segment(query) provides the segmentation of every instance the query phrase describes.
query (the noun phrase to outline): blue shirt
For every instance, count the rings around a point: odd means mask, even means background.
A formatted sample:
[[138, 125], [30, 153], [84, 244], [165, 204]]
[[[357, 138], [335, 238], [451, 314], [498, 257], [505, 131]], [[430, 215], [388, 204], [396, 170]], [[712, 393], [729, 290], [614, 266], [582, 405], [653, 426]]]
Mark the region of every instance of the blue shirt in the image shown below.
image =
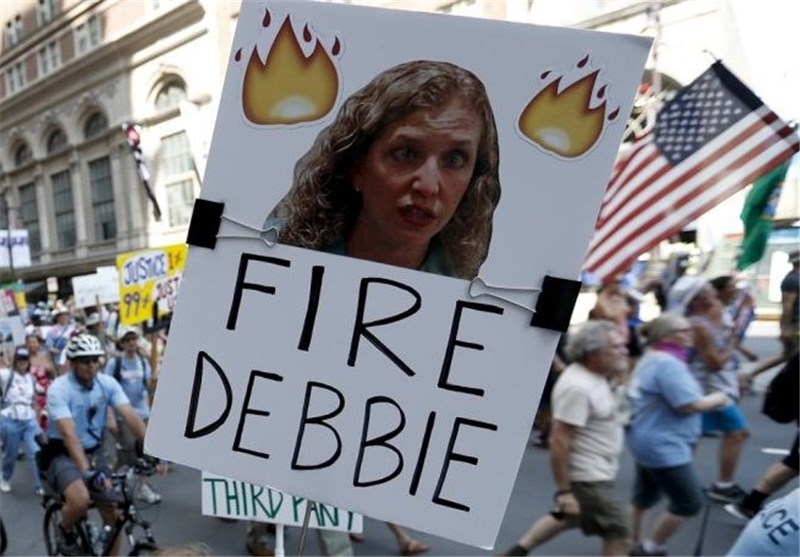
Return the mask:
[[632, 414], [628, 436], [629, 447], [639, 465], [651, 468], [673, 467], [689, 463], [693, 460], [692, 447], [699, 437], [701, 429], [701, 418], [699, 413], [681, 414], [677, 409], [682, 406], [699, 400], [703, 395], [701, 387], [684, 362], [668, 353], [651, 349], [647, 351], [638, 363], [629, 382], [628, 394], [632, 407]]
[[76, 379], [73, 372], [69, 372], [56, 378], [49, 387], [47, 394], [48, 428], [48, 438], [63, 439], [55, 424], [58, 420], [69, 418], [74, 420], [76, 433], [83, 447], [88, 450], [94, 449], [100, 444], [105, 429], [107, 408], [130, 403], [119, 384], [112, 378], [99, 373], [95, 377], [91, 389], [88, 389]]
[[110, 377], [114, 377], [117, 358], [121, 359], [120, 377], [119, 382], [131, 404], [143, 420], [147, 419], [150, 413], [149, 394], [147, 387], [151, 377], [151, 369], [148, 361], [137, 353], [131, 358], [127, 358], [124, 353], [109, 359], [103, 372]]

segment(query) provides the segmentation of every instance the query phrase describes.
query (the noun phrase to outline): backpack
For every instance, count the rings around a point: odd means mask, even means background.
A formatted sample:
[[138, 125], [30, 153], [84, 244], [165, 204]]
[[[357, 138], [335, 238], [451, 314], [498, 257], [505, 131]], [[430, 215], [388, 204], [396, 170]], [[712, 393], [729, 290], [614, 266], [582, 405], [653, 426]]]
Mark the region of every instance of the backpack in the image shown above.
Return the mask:
[[762, 409], [762, 413], [776, 422], [784, 424], [797, 420], [800, 410], [797, 393], [800, 386], [800, 356], [796, 352], [786, 364], [774, 377], [770, 382], [765, 393]]
[[[122, 360], [122, 356], [115, 356], [115, 362], [113, 376], [121, 385], [121, 376]], [[142, 379], [145, 389], [147, 389], [146, 368], [146, 361], [144, 357], [139, 353], [137, 353], [142, 365], [143, 373]]]

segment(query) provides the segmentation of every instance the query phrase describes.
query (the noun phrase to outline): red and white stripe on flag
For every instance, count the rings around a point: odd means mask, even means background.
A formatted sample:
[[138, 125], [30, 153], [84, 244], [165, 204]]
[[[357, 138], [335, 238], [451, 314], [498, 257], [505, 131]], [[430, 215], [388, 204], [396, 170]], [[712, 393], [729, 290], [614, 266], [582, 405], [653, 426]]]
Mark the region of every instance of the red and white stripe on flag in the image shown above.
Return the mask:
[[690, 85], [683, 89], [659, 112], [654, 130], [639, 139], [616, 165], [607, 188], [583, 269], [605, 280], [625, 271], [642, 254], [797, 152], [800, 145], [797, 134], [721, 64], [717, 62]]

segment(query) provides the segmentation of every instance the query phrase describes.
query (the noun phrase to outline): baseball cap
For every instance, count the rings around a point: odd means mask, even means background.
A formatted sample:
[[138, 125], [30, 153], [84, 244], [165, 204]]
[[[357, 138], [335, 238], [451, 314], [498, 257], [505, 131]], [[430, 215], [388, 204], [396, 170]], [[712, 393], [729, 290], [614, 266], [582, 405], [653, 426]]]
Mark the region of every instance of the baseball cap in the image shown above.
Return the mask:
[[52, 312], [52, 317], [55, 318], [62, 314], [68, 314], [70, 313], [69, 309], [68, 309], [64, 307], [56, 307]]
[[24, 359], [28, 359], [30, 358], [30, 354], [27, 348], [25, 347], [17, 347], [14, 354], [14, 358], [15, 360]]
[[88, 316], [86, 320], [85, 325], [88, 326], [94, 325], [100, 323], [101, 319], [99, 313], [95, 312], [93, 312]]
[[139, 330], [133, 326], [123, 326], [119, 328], [117, 339], [121, 340], [130, 335], [140, 336]]
[[699, 292], [710, 283], [704, 278], [696, 276], [683, 276], [678, 279], [669, 291], [667, 301], [667, 310], [684, 316], [692, 301]]

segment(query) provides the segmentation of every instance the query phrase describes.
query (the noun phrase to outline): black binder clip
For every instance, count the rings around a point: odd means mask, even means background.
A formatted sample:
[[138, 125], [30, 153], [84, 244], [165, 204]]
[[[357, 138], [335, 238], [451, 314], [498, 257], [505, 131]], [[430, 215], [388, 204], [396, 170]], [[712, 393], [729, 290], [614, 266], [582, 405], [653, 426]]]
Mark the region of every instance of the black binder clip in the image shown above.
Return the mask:
[[211, 249], [215, 248], [224, 208], [224, 203], [197, 198], [194, 205], [186, 240], [187, 244]]
[[[224, 203], [196, 198], [187, 236], [187, 244], [211, 249], [215, 248], [217, 239], [256, 239], [262, 241], [269, 247], [274, 246], [277, 242], [278, 229], [273, 225], [266, 228], [261, 228], [250, 225], [223, 214]], [[219, 235], [222, 220], [228, 221], [234, 225], [259, 233], [256, 237], [251, 234], [233, 234]]]
[[532, 326], [544, 328], [560, 332], [566, 332], [569, 327], [571, 317], [582, 285], [580, 281], [559, 278], [548, 275], [544, 277], [541, 291], [538, 296], [536, 306], [530, 324]]

